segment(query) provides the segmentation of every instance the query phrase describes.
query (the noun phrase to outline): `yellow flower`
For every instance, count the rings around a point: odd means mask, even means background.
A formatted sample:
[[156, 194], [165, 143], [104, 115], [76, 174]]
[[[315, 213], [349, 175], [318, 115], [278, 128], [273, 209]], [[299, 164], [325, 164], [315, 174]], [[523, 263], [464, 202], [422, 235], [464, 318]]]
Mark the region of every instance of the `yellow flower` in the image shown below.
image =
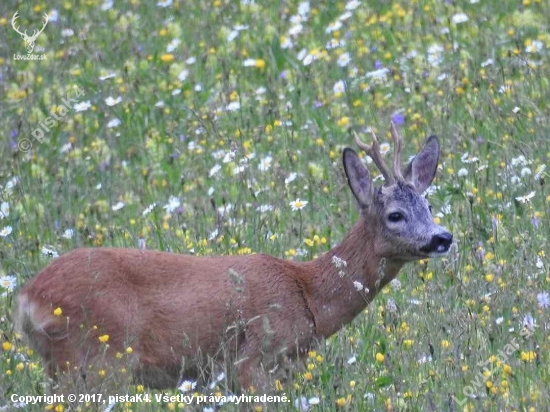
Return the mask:
[[449, 347], [450, 347], [450, 342], [447, 340], [442, 340], [441, 342], [441, 346], [445, 349]]
[[57, 307], [53, 312], [54, 315], [57, 316], [61, 316], [62, 314], [63, 313], [61, 308], [59, 307]]
[[525, 362], [530, 362], [534, 361], [537, 355], [536, 354], [534, 351], [522, 351], [520, 355], [521, 360]]
[[105, 377], [106, 376], [106, 372], [103, 368], [102, 370], [98, 371], [98, 375], [102, 377]]
[[169, 63], [174, 61], [175, 57], [173, 54], [163, 54], [160, 58], [162, 62], [164, 62]]
[[414, 341], [409, 339], [407, 339], [403, 341], [403, 346], [407, 348], [409, 348], [413, 345]]
[[260, 68], [258, 69], [263, 69], [265, 68], [266, 64], [265, 60], [261, 59], [256, 59], [255, 63], [255, 67]]
[[126, 352], [127, 354], [131, 354], [133, 353], [133, 349], [131, 347], [127, 347], [129, 348], [126, 348]]
[[281, 391], [283, 390], [283, 386], [280, 380], [276, 380], [275, 383], [275, 388], [277, 391]]
[[485, 280], [490, 283], [491, 282], [493, 281], [494, 277], [494, 275], [490, 273], [485, 275]]
[[98, 338], [100, 342], [104, 343], [108, 342], [109, 338], [109, 335], [105, 334], [106, 335], [99, 336], [99, 338]]
[[2, 343], [2, 347], [4, 351], [8, 351], [12, 349], [13, 345], [9, 342], [6, 341]]
[[56, 411], [54, 412], [63, 412], [64, 410], [64, 406], [62, 404], [58, 404], [59, 405], [56, 405], [54, 410]]
[[384, 354], [380, 353], [377, 353], [375, 357], [377, 362], [381, 363], [383, 362], [385, 358]]
[[311, 372], [307, 372], [302, 375], [304, 379], [308, 380], [312, 380], [313, 378], [313, 376]]

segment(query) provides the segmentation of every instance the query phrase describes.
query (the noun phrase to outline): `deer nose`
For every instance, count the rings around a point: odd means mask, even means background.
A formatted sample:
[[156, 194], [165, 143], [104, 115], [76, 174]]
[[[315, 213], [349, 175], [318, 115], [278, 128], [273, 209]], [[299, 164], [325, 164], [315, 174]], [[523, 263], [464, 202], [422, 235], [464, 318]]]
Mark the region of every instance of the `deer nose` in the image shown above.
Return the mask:
[[432, 252], [443, 253], [448, 251], [452, 243], [453, 239], [453, 235], [449, 232], [443, 232], [436, 235], [432, 238], [431, 245]]

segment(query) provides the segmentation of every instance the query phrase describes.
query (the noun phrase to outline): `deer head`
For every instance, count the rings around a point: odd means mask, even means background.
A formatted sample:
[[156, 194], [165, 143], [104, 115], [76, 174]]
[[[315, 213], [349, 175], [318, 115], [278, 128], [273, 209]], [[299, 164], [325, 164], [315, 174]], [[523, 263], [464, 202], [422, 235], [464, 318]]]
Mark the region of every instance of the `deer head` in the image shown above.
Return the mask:
[[49, 20], [48, 14], [44, 14], [43, 20], [43, 27], [39, 30], [34, 29], [33, 34], [29, 36], [26, 32], [21, 32], [18, 28], [20, 26], [16, 26], [16, 22], [19, 16], [18, 17], [18, 10], [13, 16], [11, 21], [13, 29], [20, 34], [24, 41], [26, 45], [27, 52], [29, 55], [33, 51], [37, 37], [40, 35], [45, 28]]
[[355, 134], [356, 144], [367, 153], [372, 159], [384, 178], [386, 183], [381, 187], [374, 188], [368, 169], [364, 166], [355, 151], [348, 148], [344, 149], [343, 158], [345, 170], [349, 185], [358, 203], [363, 220], [370, 230], [375, 232], [375, 249], [379, 256], [406, 262], [441, 255], [447, 252], [451, 246], [453, 237], [446, 229], [434, 223], [431, 213], [431, 208], [423, 195], [435, 176], [439, 157], [440, 146], [437, 136], [430, 136], [421, 150], [402, 172], [401, 163], [402, 139], [393, 123], [391, 123], [391, 133], [395, 147], [395, 152], [392, 172], [385, 163], [381, 153], [376, 135], [372, 133], [372, 145], [367, 145]]

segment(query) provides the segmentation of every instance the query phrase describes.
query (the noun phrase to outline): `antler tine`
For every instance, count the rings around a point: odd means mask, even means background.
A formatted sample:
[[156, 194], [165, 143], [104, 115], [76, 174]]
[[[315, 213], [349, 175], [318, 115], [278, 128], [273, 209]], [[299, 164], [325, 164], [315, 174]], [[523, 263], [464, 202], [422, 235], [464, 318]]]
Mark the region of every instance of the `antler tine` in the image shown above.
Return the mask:
[[402, 138], [397, 129], [394, 122], [391, 120], [390, 125], [392, 138], [394, 142], [394, 160], [393, 169], [394, 175], [397, 180], [404, 180], [401, 170], [401, 162], [402, 142]]
[[22, 35], [24, 34], [20, 31], [19, 30], [20, 25], [16, 27], [18, 16], [19, 18], [18, 11], [16, 11], [12, 18], [11, 22], [14, 29], [18, 34]]
[[365, 151], [372, 159], [379, 170], [385, 179], [386, 185], [390, 185], [395, 183], [395, 178], [390, 172], [381, 155], [379, 147], [378, 140], [374, 132], [370, 132], [372, 133], [373, 142], [371, 146], [368, 145], [362, 141], [360, 139], [355, 131], [353, 131], [356, 143], [359, 147]]

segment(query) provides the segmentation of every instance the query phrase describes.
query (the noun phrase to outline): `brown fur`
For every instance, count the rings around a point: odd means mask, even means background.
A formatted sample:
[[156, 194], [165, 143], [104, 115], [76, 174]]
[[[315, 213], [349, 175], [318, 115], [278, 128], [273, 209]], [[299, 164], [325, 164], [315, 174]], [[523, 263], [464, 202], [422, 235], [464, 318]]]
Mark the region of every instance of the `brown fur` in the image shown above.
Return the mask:
[[[207, 356], [236, 365], [241, 386], [261, 385], [261, 368], [276, 360], [278, 354], [296, 355], [309, 349], [318, 339], [328, 337], [353, 320], [385, 285], [395, 277], [405, 262], [427, 256], [418, 249], [441, 229], [431, 221], [426, 201], [413, 191], [414, 186], [402, 182], [374, 193], [368, 172], [353, 151], [347, 149], [343, 157], [350, 185], [361, 209], [361, 217], [340, 244], [316, 260], [302, 263], [286, 261], [262, 254], [243, 256], [199, 257], [145, 250], [114, 248], [78, 249], [56, 259], [33, 279], [19, 294], [17, 302], [16, 326], [44, 360], [45, 371], [54, 379], [57, 372], [86, 376], [87, 388], [93, 387], [97, 369], [113, 365], [117, 352], [124, 353], [127, 347], [134, 349], [129, 361], [135, 378], [151, 387], [173, 387], [183, 378], [200, 369]], [[419, 170], [432, 181], [439, 148], [432, 139], [421, 154], [428, 160], [412, 167], [412, 173], [420, 184], [427, 185]], [[397, 206], [405, 213], [420, 214], [417, 233], [404, 224], [386, 223], [386, 216]], [[368, 291], [358, 292], [353, 282], [360, 282]], [[335, 256], [347, 264], [338, 268], [333, 261]], [[109, 335], [108, 346], [98, 340], [101, 335]], [[54, 310], [60, 307], [62, 316], [54, 316]]]

